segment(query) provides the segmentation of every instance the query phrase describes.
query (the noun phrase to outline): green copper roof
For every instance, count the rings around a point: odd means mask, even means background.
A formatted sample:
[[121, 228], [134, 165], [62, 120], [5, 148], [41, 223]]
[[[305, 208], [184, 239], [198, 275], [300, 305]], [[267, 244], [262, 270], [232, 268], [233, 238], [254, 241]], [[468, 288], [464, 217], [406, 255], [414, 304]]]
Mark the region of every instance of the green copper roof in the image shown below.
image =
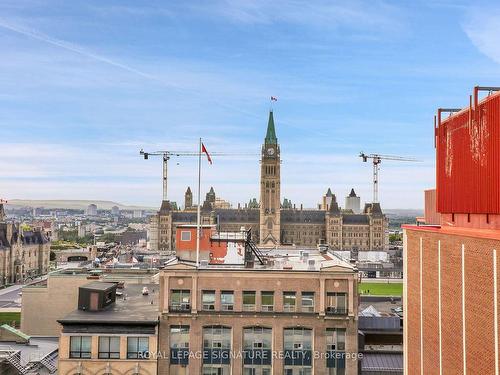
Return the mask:
[[277, 144], [277, 139], [276, 135], [274, 122], [273, 113], [274, 112], [270, 111], [269, 116], [267, 131], [265, 140], [265, 144]]
[[12, 327], [7, 324], [4, 324], [0, 326], [1, 329], [4, 329], [17, 336], [27, 341], [29, 341], [31, 337], [27, 335], [21, 331], [16, 329]]

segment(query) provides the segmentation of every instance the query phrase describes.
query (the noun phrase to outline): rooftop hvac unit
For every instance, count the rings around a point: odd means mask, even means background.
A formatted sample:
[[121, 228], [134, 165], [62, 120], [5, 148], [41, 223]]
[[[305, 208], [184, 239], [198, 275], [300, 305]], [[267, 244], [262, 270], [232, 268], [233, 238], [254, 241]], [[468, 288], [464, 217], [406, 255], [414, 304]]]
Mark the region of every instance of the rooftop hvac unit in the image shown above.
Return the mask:
[[209, 264], [208, 260], [201, 260], [200, 263], [200, 268], [207, 268]]
[[312, 269], [316, 268], [315, 267], [315, 259], [309, 259], [308, 262], [308, 267]]

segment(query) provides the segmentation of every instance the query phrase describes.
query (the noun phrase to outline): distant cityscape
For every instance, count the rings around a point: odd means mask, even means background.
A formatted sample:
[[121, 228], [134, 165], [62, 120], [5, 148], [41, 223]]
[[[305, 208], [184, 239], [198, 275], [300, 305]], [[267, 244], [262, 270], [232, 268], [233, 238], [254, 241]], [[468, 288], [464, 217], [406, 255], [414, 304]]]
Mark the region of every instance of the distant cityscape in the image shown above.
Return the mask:
[[500, 375], [500, 87], [494, 82], [500, 67], [500, 5], [492, 2], [276, 1], [8, 1], [0, 1], [0, 373], [2, 375]]

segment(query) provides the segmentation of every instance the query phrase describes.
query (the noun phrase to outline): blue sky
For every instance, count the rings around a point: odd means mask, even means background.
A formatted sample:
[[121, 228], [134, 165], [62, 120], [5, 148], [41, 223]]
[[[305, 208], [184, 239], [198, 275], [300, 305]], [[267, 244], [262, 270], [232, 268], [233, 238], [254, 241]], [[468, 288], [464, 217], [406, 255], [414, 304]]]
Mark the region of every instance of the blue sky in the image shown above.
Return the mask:
[[[433, 116], [437, 107], [465, 107], [473, 85], [500, 85], [500, 6], [497, 2], [421, 1], [220, 1], [72, 1], [4, 0], [0, 2], [0, 197], [8, 199], [107, 199], [132, 204], [158, 206], [161, 199], [161, 160], [141, 160], [138, 149], [195, 150], [198, 137], [202, 137], [209, 151], [255, 155], [214, 158], [214, 164], [203, 169], [203, 195], [212, 184], [219, 196], [236, 204], [258, 196], [259, 152], [266, 128], [270, 95], [279, 97], [273, 108], [282, 155], [282, 196], [313, 208], [330, 186], [341, 202], [353, 186], [365, 201], [371, 200], [371, 167], [356, 156], [361, 151], [417, 157], [421, 163], [386, 162], [382, 163], [380, 197], [384, 208], [419, 208], [423, 206], [423, 189], [434, 186]], [[186, 186], [196, 187], [196, 159], [183, 158], [170, 162], [169, 198], [181, 202]]]

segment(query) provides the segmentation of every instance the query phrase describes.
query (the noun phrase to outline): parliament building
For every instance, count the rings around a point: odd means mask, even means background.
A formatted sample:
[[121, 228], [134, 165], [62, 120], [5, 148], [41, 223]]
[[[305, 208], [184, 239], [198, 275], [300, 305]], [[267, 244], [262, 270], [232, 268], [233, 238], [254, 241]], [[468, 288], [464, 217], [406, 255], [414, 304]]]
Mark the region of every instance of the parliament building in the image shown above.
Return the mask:
[[[377, 250], [388, 250], [388, 221], [382, 211], [379, 203], [367, 203], [360, 214], [352, 209], [342, 209], [339, 205], [336, 197], [329, 188], [317, 209], [306, 209], [293, 205], [286, 199], [281, 203], [280, 148], [276, 134], [272, 110], [269, 114], [266, 136], [261, 151], [260, 200], [253, 199], [243, 207], [233, 208], [225, 201], [217, 197], [213, 188], [207, 194], [201, 209], [202, 224], [217, 225], [220, 231], [240, 231], [242, 227], [251, 229], [253, 240], [262, 247], [271, 247], [293, 245], [304, 247], [315, 247], [319, 244], [325, 244], [334, 250], [358, 251]], [[197, 207], [193, 205], [193, 196], [189, 186], [185, 194], [184, 209], [178, 210], [168, 201], [163, 201], [157, 214], [152, 217], [150, 228], [150, 245], [152, 250], [169, 251], [175, 250], [176, 228], [181, 225], [196, 224], [197, 218]], [[354, 190], [351, 190], [350, 198], [355, 197]]]

